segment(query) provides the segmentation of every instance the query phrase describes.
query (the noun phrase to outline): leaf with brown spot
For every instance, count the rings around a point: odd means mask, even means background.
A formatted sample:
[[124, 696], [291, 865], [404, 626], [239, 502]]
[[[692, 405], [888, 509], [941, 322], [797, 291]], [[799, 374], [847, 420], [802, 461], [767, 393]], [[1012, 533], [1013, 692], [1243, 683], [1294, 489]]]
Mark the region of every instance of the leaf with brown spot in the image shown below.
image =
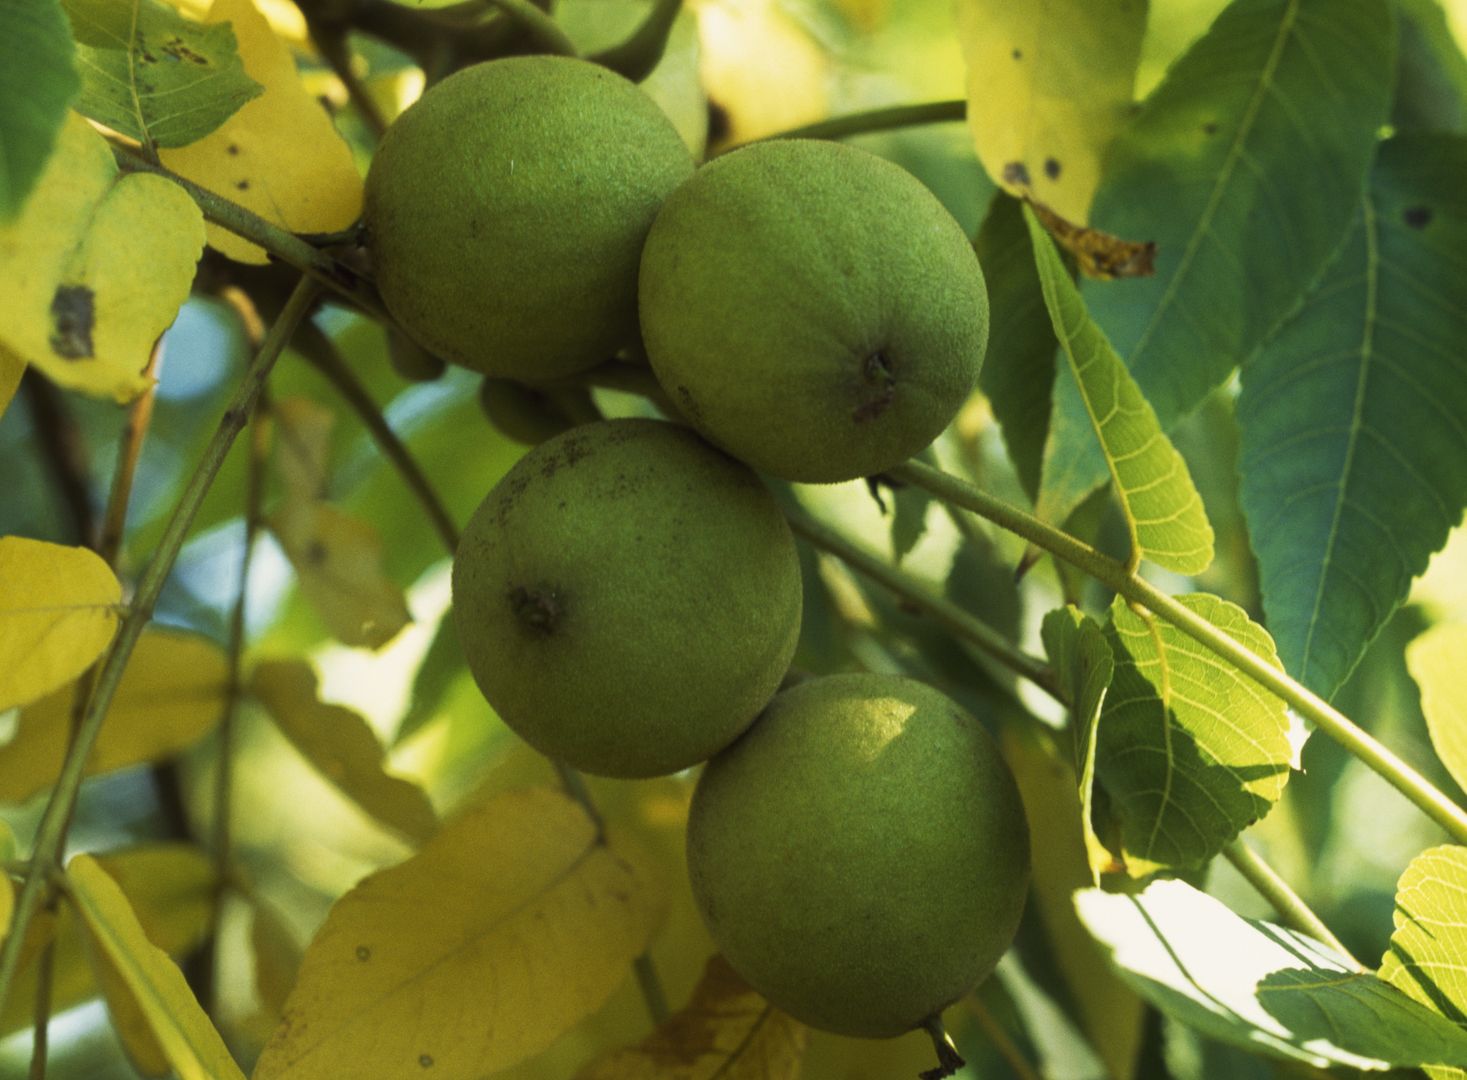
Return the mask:
[[1051, 236], [1075, 258], [1081, 272], [1087, 277], [1103, 280], [1131, 277], [1144, 277], [1153, 275], [1156, 244], [1150, 241], [1129, 241], [1097, 229], [1074, 224], [1043, 204], [1028, 197], [1027, 202]]

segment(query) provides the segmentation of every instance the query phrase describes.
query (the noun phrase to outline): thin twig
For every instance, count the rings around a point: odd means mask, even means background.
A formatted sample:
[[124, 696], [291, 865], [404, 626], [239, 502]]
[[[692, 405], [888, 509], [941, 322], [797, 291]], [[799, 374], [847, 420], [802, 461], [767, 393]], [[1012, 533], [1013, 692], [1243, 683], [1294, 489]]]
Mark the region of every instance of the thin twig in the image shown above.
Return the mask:
[[137, 642], [150, 617], [200, 507], [238, 433], [242, 429], [268, 372], [319, 292], [313, 280], [302, 280], [246, 371], [170, 517], [115, 638], [100, 667], [96, 685], [75, 740], [65, 758], [39, 825], [31, 866], [17, 900], [8, 934], [0, 948], [0, 1012], [13, 986], [27, 929], [46, 897], [49, 876], [58, 865], [69, 818], [80, 790], [88, 755], [97, 738]]
[[96, 549], [106, 562], [115, 569], [121, 549], [130, 497], [143, 444], [151, 423], [156, 397], [156, 383], [162, 363], [164, 338], [160, 338], [151, 353], [143, 374], [150, 384], [130, 405], [121, 436], [109, 499]]
[[55, 960], [55, 941], [54, 936], [43, 948], [38, 961], [33, 1020], [32, 1052], [27, 1076], [29, 1080], [45, 1080], [49, 1045], [49, 1024], [52, 1009]]
[[831, 140], [908, 127], [963, 120], [966, 116], [966, 100], [946, 100], [937, 102], [881, 108], [826, 119], [783, 132], [763, 137], [757, 141], [798, 138]]
[[1239, 838], [1229, 843], [1223, 850], [1224, 856], [1254, 889], [1267, 900], [1288, 926], [1322, 942], [1348, 959], [1361, 971], [1366, 970], [1285, 880], [1255, 851]]
[[538, 51], [554, 55], [573, 57], [578, 56], [578, 50], [558, 22], [546, 12], [525, 0], [486, 0], [490, 5], [498, 9], [520, 29], [529, 43], [536, 47]]

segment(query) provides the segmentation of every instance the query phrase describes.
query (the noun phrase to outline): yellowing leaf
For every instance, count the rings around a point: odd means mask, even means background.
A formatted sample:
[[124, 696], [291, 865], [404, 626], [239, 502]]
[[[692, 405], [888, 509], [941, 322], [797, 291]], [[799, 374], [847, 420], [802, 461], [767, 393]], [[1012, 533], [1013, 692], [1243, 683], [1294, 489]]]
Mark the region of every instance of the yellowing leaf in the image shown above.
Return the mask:
[[[317, 100], [304, 88], [289, 50], [250, 0], [216, 0], [206, 22], [231, 22], [247, 74], [265, 87], [265, 93], [246, 104], [213, 133], [183, 148], [161, 151], [161, 161], [176, 172], [294, 232], [328, 232], [346, 228], [361, 214], [363, 185], [350, 150]], [[243, 262], [265, 264], [265, 251], [216, 226], [209, 226], [209, 243], [228, 257]]]
[[372, 875], [338, 901], [309, 947], [281, 1026], [260, 1057], [253, 1080], [312, 1080], [326, 1076], [369, 1076], [377, 1080], [474, 1080], [537, 1053], [601, 1005], [629, 974], [631, 960], [648, 946], [662, 903], [638, 857], [601, 841], [581, 806], [549, 789], [530, 789], [493, 798], [445, 824], [417, 855], [396, 867]]
[[[152, 626], [140, 637], [88, 762], [85, 774], [90, 776], [172, 757], [202, 738], [221, 718], [225, 697], [228, 668], [222, 649], [199, 635]], [[66, 687], [23, 709], [14, 738], [0, 749], [0, 802], [19, 802], [50, 786], [59, 774], [69, 740], [75, 685]]]
[[1467, 664], [1467, 623], [1448, 623], [1435, 626], [1410, 643], [1405, 651], [1408, 669], [1420, 688], [1422, 710], [1426, 719], [1432, 743], [1440, 759], [1460, 786], [1467, 788], [1467, 685], [1462, 678], [1462, 670]]
[[336, 413], [311, 399], [297, 396], [284, 399], [272, 405], [272, 416], [276, 422], [278, 450], [274, 460], [289, 498], [316, 499], [323, 498], [326, 491], [332, 432]]
[[364, 718], [349, 709], [318, 700], [316, 676], [308, 663], [301, 661], [272, 661], [259, 664], [251, 681], [251, 692], [266, 707], [279, 729], [321, 774], [370, 815], [414, 842], [423, 843], [437, 828], [437, 816], [421, 787], [384, 771], [383, 749]]
[[167, 1055], [153, 1032], [148, 1017], [123, 976], [106, 952], [99, 948], [92, 948], [91, 956], [95, 978], [108, 1012], [112, 1028], [129, 1061], [137, 1072], [146, 1077], [159, 1078], [167, 1076], [171, 1068]]
[[959, 27], [968, 68], [968, 120], [980, 159], [994, 181], [1015, 195], [1032, 195], [1069, 220], [1084, 222], [1099, 178], [1102, 153], [1123, 121], [1131, 100], [1147, 13], [1146, 0], [1050, 0], [1046, 3], [1015, 3], [1010, 0], [958, 0]]
[[375, 527], [330, 505], [320, 502], [289, 500], [269, 523], [299, 576], [301, 590], [341, 643], [375, 649], [387, 644], [411, 619], [402, 590], [385, 576], [381, 541]]
[[18, 387], [26, 367], [25, 361], [0, 343], [0, 415], [4, 414]]
[[8, 875], [0, 875], [0, 942], [8, 935], [12, 919], [15, 899], [13, 885]]
[[68, 865], [67, 876], [70, 894], [95, 943], [113, 963], [140, 1006], [165, 1055], [182, 1080], [244, 1080], [221, 1038], [195, 999], [179, 969], [164, 952], [151, 943], [121, 888], [92, 856], [79, 855]]
[[254, 905], [251, 932], [251, 947], [253, 952], [256, 994], [262, 1006], [272, 1019], [277, 1019], [283, 1012], [288, 995], [296, 980], [302, 957], [302, 948], [280, 914], [273, 906], [257, 900]]
[[0, 538], [0, 712], [32, 701], [70, 681], [86, 670], [109, 644], [118, 625], [121, 586], [106, 563], [92, 551], [14, 536]]
[[4, 296], [6, 317], [0, 324], [0, 345], [34, 364], [59, 385], [127, 401], [150, 385], [142, 373], [156, 340], [170, 324], [187, 296], [204, 240], [202, 213], [177, 184], [150, 174], [121, 176], [107, 142], [80, 117], [72, 115], [61, 132], [56, 149], [19, 218], [0, 229], [0, 296]]
[[688, 1006], [674, 1015], [636, 1047], [614, 1051], [578, 1073], [577, 1080], [641, 1080], [654, 1076], [662, 1080], [794, 1080], [799, 1076], [809, 1030], [768, 1003], [739, 977], [720, 954], [711, 958]]

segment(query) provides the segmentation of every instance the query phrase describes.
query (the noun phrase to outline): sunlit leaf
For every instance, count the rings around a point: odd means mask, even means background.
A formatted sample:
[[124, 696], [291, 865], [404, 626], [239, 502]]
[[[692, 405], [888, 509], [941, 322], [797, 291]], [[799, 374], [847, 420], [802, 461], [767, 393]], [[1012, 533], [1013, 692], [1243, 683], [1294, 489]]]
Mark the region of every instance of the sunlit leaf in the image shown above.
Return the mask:
[[30, 362], [62, 386], [127, 401], [150, 385], [141, 373], [157, 338], [170, 325], [189, 291], [204, 240], [202, 212], [176, 184], [157, 176], [140, 174], [119, 177], [113, 154], [101, 136], [77, 115], [70, 116], [35, 190], [17, 220], [0, 228], [0, 294], [5, 297], [6, 318], [0, 324], [0, 346]]
[[[0, 8], [0, 98], [7, 106], [0, 114], [0, 224], [15, 217], [41, 174], [66, 118], [67, 110], [81, 85], [75, 66], [75, 48], [68, 25], [58, 0], [34, 0], [24, 4], [7, 4]], [[4, 408], [5, 396], [0, 392], [0, 412]]]
[[1031, 500], [1039, 495], [1039, 468], [1044, 456], [1044, 439], [1049, 430], [1049, 409], [1054, 387], [1054, 353], [1058, 346], [1040, 285], [1022, 202], [999, 191], [990, 204], [975, 244], [988, 288], [988, 305], [994, 319], [988, 330], [988, 351], [978, 372], [978, 385], [992, 406], [1016, 472]]
[[121, 586], [107, 564], [91, 550], [12, 536], [0, 538], [0, 712], [29, 703], [70, 681], [91, 665], [113, 638], [120, 616]]
[[1290, 673], [1326, 698], [1335, 692], [1459, 520], [1467, 500], [1467, 365], [1461, 346], [1467, 338], [1467, 223], [1467, 138], [1417, 135], [1383, 143], [1354, 231], [1311, 297], [1244, 368], [1238, 415], [1242, 436], [1241, 494], [1259, 570], [1267, 622]]
[[[1213, 534], [1201, 500], [1183, 460], [1160, 427], [1155, 414], [1100, 329], [1092, 321], [1079, 294], [1049, 238], [1027, 207], [1025, 212], [1041, 285], [1057, 338], [1074, 378], [1056, 381], [1055, 399], [1073, 398], [1089, 418], [1123, 507], [1135, 555], [1182, 573], [1199, 573], [1212, 562]], [[1046, 482], [1065, 470], [1052, 441], [1046, 453]]]
[[302, 1080], [328, 1075], [418, 1078], [430, 1067], [436, 1080], [473, 1080], [540, 1051], [602, 1003], [630, 972], [630, 962], [646, 947], [657, 921], [662, 899], [630, 851], [601, 841], [582, 807], [549, 789], [530, 789], [493, 798], [445, 824], [417, 855], [398, 866], [372, 875], [339, 900], [309, 947], [280, 1028], [262, 1053], [254, 1080]]
[[378, 648], [390, 641], [411, 619], [402, 589], [385, 575], [381, 537], [373, 526], [330, 504], [292, 499], [270, 518], [269, 524], [299, 576], [301, 590], [338, 640], [347, 645]]
[[[1152, 277], [1098, 284], [1085, 291], [1090, 311], [1154, 409], [1163, 430], [1168, 430], [1243, 361], [1298, 301], [1339, 247], [1354, 213], [1390, 102], [1395, 35], [1388, 0], [1241, 0], [1227, 5], [1211, 28], [1176, 62], [1133, 120], [1112, 142], [1090, 217], [1092, 224], [1121, 237], [1157, 242], [1156, 273]], [[1051, 459], [1067, 466], [1044, 479], [1050, 519], [1060, 521], [1107, 477], [1105, 462], [1092, 443], [1088, 418], [1073, 395], [1058, 396], [1051, 422]]]
[[68, 891], [97, 946], [115, 966], [136, 999], [166, 1057], [182, 1080], [245, 1080], [221, 1038], [194, 997], [183, 976], [168, 955], [152, 943], [120, 887], [91, 855], [79, 855], [67, 866]]
[[246, 74], [236, 50], [235, 35], [227, 25], [203, 26], [184, 17], [161, 0], [62, 0], [77, 42], [77, 61], [82, 83], [77, 108], [81, 113], [147, 146], [179, 147], [207, 135], [263, 89]]
[[[246, 72], [266, 88], [262, 95], [246, 104], [217, 130], [185, 147], [161, 152], [162, 162], [176, 172], [287, 229], [298, 232], [329, 232], [346, 228], [360, 215], [363, 185], [350, 149], [321, 105], [303, 86], [289, 49], [250, 0], [216, 0], [206, 21], [232, 25]], [[268, 258], [262, 249], [212, 224], [208, 234], [209, 244], [236, 261], [264, 264]]]
[[[221, 648], [199, 635], [152, 626], [140, 637], [87, 763], [86, 775], [91, 776], [173, 757], [202, 738], [219, 722], [224, 706], [228, 668]], [[52, 785], [59, 774], [69, 741], [76, 688], [73, 684], [22, 709], [14, 737], [0, 748], [0, 802], [19, 802]]]
[[1338, 953], [1302, 934], [1262, 921], [1241, 918], [1215, 899], [1178, 880], [1155, 881], [1138, 895], [1119, 895], [1088, 888], [1075, 896], [1081, 919], [1106, 948], [1123, 979], [1163, 1012], [1208, 1036], [1260, 1053], [1303, 1061], [1322, 1068], [1333, 1064], [1372, 1070], [1437, 1062], [1467, 1064], [1467, 1034]]
[[1406, 651], [1406, 659], [1411, 675], [1420, 688], [1422, 707], [1434, 749], [1460, 787], [1467, 789], [1467, 681], [1462, 677], [1467, 664], [1467, 623], [1450, 623], [1435, 626], [1409, 644]]
[[1100, 718], [1115, 668], [1114, 658], [1100, 625], [1073, 606], [1069, 605], [1046, 614], [1041, 627], [1042, 640], [1059, 684], [1069, 703], [1073, 738], [1073, 757], [1080, 803], [1080, 819], [1092, 884], [1099, 884], [1100, 874], [1125, 869], [1115, 864], [1115, 858], [1098, 836], [1095, 824], [1095, 776]]
[[1073, 221], [1084, 221], [1099, 178], [1102, 154], [1123, 121], [1131, 100], [1147, 12], [1147, 0], [1061, 0], [1042, 4], [1014, 3], [1009, 0], [958, 0], [957, 11], [967, 67], [968, 122], [981, 160], [993, 180], [1014, 195], [1030, 194]]
[[[1282, 793], [1292, 756], [1285, 703], [1179, 630], [1148, 613], [1137, 613], [1117, 596], [1106, 635], [1115, 659], [1115, 672], [1099, 724], [1096, 776], [1120, 822], [1128, 871], [1138, 877], [1162, 868], [1197, 867], [1209, 860], [1244, 829], [1263, 817]], [[1204, 593], [1180, 595], [1177, 601], [1272, 663], [1277, 663], [1269, 635], [1235, 605]]]
[[249, 690], [266, 707], [277, 727], [322, 775], [371, 816], [412, 841], [422, 843], [437, 829], [437, 817], [424, 791], [414, 783], [385, 772], [383, 748], [365, 720], [350, 709], [319, 701], [315, 673], [305, 661], [268, 661], [256, 666]]
[[712, 957], [689, 1003], [634, 1048], [611, 1051], [577, 1074], [576, 1080], [641, 1080], [654, 1076], [662, 1080], [796, 1080], [800, 1073], [808, 1032], [805, 1027], [767, 1003], [740, 978], [720, 955]]
[[[1379, 976], [1415, 1000], [1461, 1027], [1467, 1027], [1467, 848], [1445, 845], [1430, 849], [1413, 859], [1400, 879], [1393, 914], [1394, 932], [1379, 969]], [[1427, 1070], [1434, 1080], [1458, 1080], [1466, 1074], [1462, 1068], [1436, 1067]]]

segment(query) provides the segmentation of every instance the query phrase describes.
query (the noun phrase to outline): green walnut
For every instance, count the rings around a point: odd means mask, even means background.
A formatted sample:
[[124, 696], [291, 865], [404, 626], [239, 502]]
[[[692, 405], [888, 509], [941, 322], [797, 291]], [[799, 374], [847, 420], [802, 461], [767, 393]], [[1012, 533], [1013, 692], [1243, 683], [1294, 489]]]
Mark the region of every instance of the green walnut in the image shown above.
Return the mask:
[[636, 85], [596, 64], [552, 55], [491, 60], [459, 71], [431, 88], [390, 127], [377, 150], [367, 177], [364, 214], [378, 287], [391, 315], [427, 348], [451, 362], [491, 375], [533, 381], [561, 377], [599, 363], [637, 340], [636, 277], [642, 242], [663, 199], [693, 171], [692, 158], [671, 122]]
[[849, 674], [814, 679], [780, 693], [745, 735], [708, 764], [695, 790], [687, 832], [689, 870], [695, 899], [713, 937], [732, 966], [770, 1002], [811, 1026], [853, 1037], [889, 1037], [911, 1030], [966, 994], [988, 975], [1014, 938], [1031, 874], [1027, 823], [1014, 779], [983, 726], [943, 693], [899, 675]]
[[967, 236], [936, 198], [911, 174], [884, 159], [837, 143], [777, 139], [740, 149], [710, 162], [667, 199], [648, 236], [641, 263], [639, 306], [644, 346], [659, 381], [691, 423], [711, 440], [758, 469], [793, 481], [834, 482], [882, 472], [922, 450], [945, 428], [974, 388], [987, 343], [989, 315], [984, 277]]
[[505, 722], [537, 749], [585, 771], [606, 776], [643, 777], [673, 772], [707, 759], [743, 733], [775, 692], [787, 669], [798, 639], [802, 599], [800, 571], [791, 533], [774, 498], [752, 472], [678, 425], [649, 420], [612, 420], [574, 427], [533, 449], [495, 486], [468, 523], [452, 566], [453, 614], [468, 666], [487, 700]]

